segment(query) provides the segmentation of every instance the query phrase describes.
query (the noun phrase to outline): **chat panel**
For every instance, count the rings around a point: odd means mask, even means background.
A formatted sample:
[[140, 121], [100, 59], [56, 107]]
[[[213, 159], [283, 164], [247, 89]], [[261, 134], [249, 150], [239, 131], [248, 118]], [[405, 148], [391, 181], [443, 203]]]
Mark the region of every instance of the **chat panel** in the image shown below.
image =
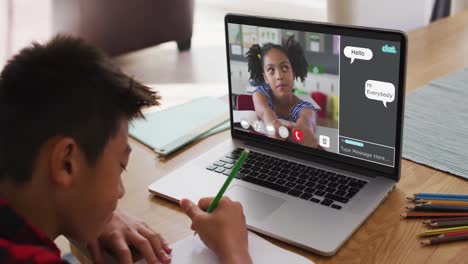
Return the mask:
[[341, 36], [340, 75], [340, 98], [346, 98], [346, 100], [340, 100], [339, 154], [345, 155], [389, 166], [394, 166], [394, 155], [396, 136], [397, 112], [399, 57], [400, 47], [398, 42], [375, 40]]

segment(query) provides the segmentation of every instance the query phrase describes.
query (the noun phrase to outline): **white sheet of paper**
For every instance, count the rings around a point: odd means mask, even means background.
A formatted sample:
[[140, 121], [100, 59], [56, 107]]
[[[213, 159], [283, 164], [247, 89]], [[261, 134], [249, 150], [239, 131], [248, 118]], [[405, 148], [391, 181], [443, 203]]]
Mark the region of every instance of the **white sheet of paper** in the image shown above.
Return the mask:
[[[249, 252], [255, 264], [285, 263], [306, 264], [313, 264], [313, 262], [304, 257], [281, 248], [275, 245], [255, 234], [249, 231]], [[215, 264], [219, 263], [217, 256], [209, 249], [205, 246], [198, 236], [190, 236], [171, 245], [173, 250], [171, 255], [172, 259], [171, 263], [177, 264], [181, 263], [194, 264]], [[146, 264], [146, 260], [141, 260], [135, 263], [138, 264]]]

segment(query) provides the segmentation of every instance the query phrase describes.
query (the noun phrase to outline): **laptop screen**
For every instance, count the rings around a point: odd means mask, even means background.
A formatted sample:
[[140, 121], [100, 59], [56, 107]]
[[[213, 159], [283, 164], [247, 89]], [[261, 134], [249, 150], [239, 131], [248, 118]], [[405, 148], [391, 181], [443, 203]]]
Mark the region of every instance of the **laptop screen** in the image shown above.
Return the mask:
[[404, 64], [402, 48], [407, 49], [396, 36], [386, 36], [385, 32], [369, 32], [364, 29], [346, 28], [329, 25], [319, 25], [270, 19], [252, 18], [245, 21], [237, 21], [227, 17], [226, 22], [229, 72], [233, 125], [234, 132], [265, 138], [266, 141], [290, 148], [305, 150], [318, 155], [323, 154], [344, 160], [387, 172], [393, 172], [400, 157], [401, 101], [402, 85], [400, 64]]

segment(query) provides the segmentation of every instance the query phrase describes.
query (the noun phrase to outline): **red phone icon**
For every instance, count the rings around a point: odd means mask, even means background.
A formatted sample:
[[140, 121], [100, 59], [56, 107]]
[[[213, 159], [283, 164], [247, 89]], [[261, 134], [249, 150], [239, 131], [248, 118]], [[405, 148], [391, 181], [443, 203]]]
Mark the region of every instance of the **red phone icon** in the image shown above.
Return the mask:
[[294, 140], [298, 142], [302, 142], [303, 138], [303, 134], [301, 130], [297, 129], [296, 128], [293, 132], [293, 136]]

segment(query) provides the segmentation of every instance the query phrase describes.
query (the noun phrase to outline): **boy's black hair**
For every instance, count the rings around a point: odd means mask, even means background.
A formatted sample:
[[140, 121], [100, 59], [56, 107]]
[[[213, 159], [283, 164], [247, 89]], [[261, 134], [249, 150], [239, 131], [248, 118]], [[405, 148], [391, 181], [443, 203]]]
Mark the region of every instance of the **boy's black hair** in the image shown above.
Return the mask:
[[54, 137], [72, 137], [83, 151], [90, 166], [94, 166], [109, 140], [117, 133], [120, 120], [142, 117], [142, 108], [159, 104], [157, 93], [126, 75], [113, 65], [103, 53], [79, 39], [67, 36], [58, 36], [45, 44], [34, 43], [21, 51], [9, 61], [1, 73], [0, 79], [0, 181], [7, 180], [16, 183], [24, 183], [31, 178], [40, 149], [46, 141]]
[[266, 44], [261, 47], [257, 44], [252, 45], [252, 46], [247, 53], [248, 63], [248, 69], [250, 73], [250, 78], [256, 85], [260, 85], [265, 82], [263, 75], [264, 70], [263, 67], [263, 60], [265, 55], [270, 50], [274, 48], [284, 53], [288, 58], [291, 64], [294, 76], [300, 79], [302, 83], [307, 76], [307, 72], [308, 64], [304, 56], [304, 51], [301, 45], [295, 40], [293, 35], [281, 45], [269, 43]]

